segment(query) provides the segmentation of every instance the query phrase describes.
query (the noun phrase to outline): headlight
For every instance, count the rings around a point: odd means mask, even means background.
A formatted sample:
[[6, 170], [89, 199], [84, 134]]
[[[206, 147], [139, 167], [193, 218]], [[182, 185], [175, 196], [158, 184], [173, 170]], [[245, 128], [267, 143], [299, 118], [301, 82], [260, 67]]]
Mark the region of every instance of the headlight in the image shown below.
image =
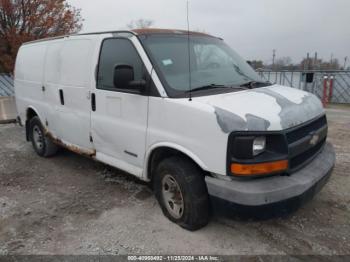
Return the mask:
[[266, 175], [285, 172], [289, 168], [288, 155], [288, 146], [284, 133], [268, 132], [232, 132], [229, 137], [228, 141], [227, 162], [227, 174], [235, 176], [249, 176]]
[[232, 141], [231, 148], [231, 152], [234, 157], [238, 159], [252, 159], [258, 155], [264, 152], [266, 148], [266, 137], [264, 136], [241, 136], [237, 135]]
[[253, 149], [253, 156], [256, 156], [260, 154], [265, 151], [266, 145], [266, 137], [256, 137], [253, 142], [252, 151]]

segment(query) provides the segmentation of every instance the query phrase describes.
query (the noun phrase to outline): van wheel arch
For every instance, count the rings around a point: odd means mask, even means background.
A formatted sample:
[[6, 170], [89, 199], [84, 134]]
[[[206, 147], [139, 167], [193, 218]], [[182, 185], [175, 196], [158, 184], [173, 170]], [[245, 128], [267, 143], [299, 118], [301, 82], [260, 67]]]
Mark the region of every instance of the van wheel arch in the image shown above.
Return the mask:
[[162, 161], [171, 157], [177, 156], [180, 157], [187, 159], [194, 163], [202, 172], [205, 175], [209, 174], [208, 172], [203, 170], [193, 159], [186, 154], [176, 149], [169, 147], [164, 146], [153, 149], [148, 159], [147, 172], [147, 177], [149, 181], [153, 181], [155, 171], [157, 167]]

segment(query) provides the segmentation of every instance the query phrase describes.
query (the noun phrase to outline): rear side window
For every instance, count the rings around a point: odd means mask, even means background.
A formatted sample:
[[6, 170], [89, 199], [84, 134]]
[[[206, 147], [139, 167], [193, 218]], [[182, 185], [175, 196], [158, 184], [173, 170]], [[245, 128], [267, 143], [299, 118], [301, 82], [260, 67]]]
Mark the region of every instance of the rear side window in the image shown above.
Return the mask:
[[114, 69], [116, 65], [130, 65], [134, 67], [134, 72], [135, 80], [140, 80], [144, 78], [144, 70], [142, 61], [139, 56], [135, 48], [132, 44], [129, 39], [107, 39], [103, 42], [101, 51], [98, 71], [97, 86], [98, 89], [104, 89], [118, 91], [116, 90], [123, 91], [114, 87], [113, 81], [114, 73]]

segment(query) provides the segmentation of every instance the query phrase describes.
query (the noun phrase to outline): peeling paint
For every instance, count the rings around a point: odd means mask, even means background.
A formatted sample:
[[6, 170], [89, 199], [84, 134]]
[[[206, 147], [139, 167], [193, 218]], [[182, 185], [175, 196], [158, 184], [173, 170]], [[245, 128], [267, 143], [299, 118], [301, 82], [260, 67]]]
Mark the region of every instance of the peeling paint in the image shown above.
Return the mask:
[[321, 103], [317, 97], [312, 94], [304, 92], [304, 96], [302, 98], [300, 103], [292, 102], [291, 100], [277, 92], [276, 92], [271, 88], [259, 88], [261, 89], [256, 89], [251, 92], [262, 93], [268, 95], [275, 98], [277, 103], [281, 107], [281, 111], [279, 115], [282, 128], [285, 129], [298, 125], [316, 117], [320, 115], [323, 111]]
[[244, 130], [255, 131], [281, 130], [290, 128], [301, 124], [317, 117], [323, 114], [324, 110], [321, 103], [317, 97], [312, 94], [303, 91], [281, 86], [276, 85], [242, 92], [240, 92], [230, 95], [218, 96], [213, 99], [204, 102], [213, 106], [218, 124], [224, 133], [229, 133], [235, 131], [246, 131]]
[[215, 108], [215, 114], [217, 118], [217, 121], [220, 127], [224, 133], [229, 133], [235, 131], [242, 131], [246, 130], [255, 131], [265, 131], [269, 129], [270, 123], [269, 121], [260, 117], [251, 114], [247, 114], [246, 117], [247, 121], [244, 120], [244, 119], [237, 115], [229, 111], [217, 107], [213, 107]]
[[251, 114], [247, 114], [246, 116], [247, 120], [247, 129], [250, 130], [267, 131], [270, 126], [271, 125], [269, 121], [260, 117]]
[[215, 108], [215, 113], [217, 120], [218, 123], [220, 127], [224, 133], [229, 133], [233, 131], [234, 130], [246, 130], [247, 128], [247, 123], [244, 119], [237, 115], [229, 111], [217, 107], [213, 107]]

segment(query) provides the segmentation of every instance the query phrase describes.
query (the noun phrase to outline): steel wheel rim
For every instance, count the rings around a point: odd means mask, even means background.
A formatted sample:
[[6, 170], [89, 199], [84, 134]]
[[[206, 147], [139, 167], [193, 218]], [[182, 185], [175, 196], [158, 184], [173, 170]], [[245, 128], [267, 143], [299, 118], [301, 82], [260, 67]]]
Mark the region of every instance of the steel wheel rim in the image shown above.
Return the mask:
[[33, 139], [36, 147], [41, 150], [42, 149], [44, 145], [43, 140], [43, 134], [40, 128], [36, 125], [33, 128]]
[[180, 187], [177, 182], [171, 175], [167, 174], [168, 175], [165, 175], [162, 181], [162, 194], [165, 205], [168, 211], [174, 218], [178, 219], [182, 217], [184, 210], [184, 203], [182, 193]]

